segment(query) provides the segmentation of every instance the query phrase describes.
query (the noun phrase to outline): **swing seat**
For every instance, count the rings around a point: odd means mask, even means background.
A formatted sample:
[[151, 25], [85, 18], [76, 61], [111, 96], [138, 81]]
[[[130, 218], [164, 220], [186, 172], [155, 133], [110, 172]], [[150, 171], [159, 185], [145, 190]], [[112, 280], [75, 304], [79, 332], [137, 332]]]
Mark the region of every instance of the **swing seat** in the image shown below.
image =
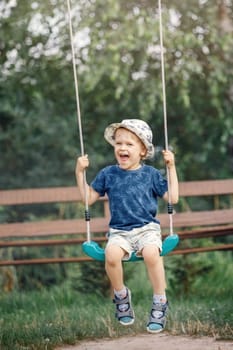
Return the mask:
[[105, 251], [104, 249], [100, 247], [98, 243], [94, 241], [87, 241], [82, 244], [82, 248], [85, 254], [98, 261], [105, 261]]
[[162, 251], [160, 255], [163, 256], [167, 255], [169, 253], [178, 245], [179, 241], [179, 236], [176, 234], [174, 233], [168, 236], [163, 240], [162, 247]]
[[[82, 248], [85, 254], [94, 259], [98, 261], [105, 261], [105, 251], [104, 249], [100, 247], [98, 243], [94, 241], [87, 241], [82, 244]], [[163, 256], [167, 255], [169, 253], [176, 247], [179, 242], [179, 237], [177, 234], [173, 234], [166, 237], [166, 238], [163, 242], [162, 247], [162, 251], [160, 255]], [[130, 259], [124, 261], [130, 262], [143, 260], [143, 258], [141, 257], [136, 256], [135, 252], [133, 252], [133, 253], [130, 258]]]

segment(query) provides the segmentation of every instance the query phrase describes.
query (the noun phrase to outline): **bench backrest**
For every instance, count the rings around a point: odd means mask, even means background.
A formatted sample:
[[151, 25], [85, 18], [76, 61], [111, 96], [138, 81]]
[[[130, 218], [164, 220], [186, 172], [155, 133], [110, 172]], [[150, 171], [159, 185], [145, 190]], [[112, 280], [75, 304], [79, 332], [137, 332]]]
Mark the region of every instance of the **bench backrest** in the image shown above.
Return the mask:
[[[210, 237], [221, 235], [228, 235], [233, 233], [233, 179], [223, 180], [180, 182], [180, 198], [202, 196], [211, 196], [215, 198], [224, 195], [230, 195], [231, 199], [230, 207], [221, 209], [198, 211], [186, 211], [174, 213], [173, 224], [181, 239], [189, 238]], [[44, 221], [7, 223], [0, 223], [0, 247], [21, 246], [31, 246], [75, 244], [79, 244], [86, 240], [86, 223], [84, 219], [61, 219], [49, 220]], [[4, 190], [0, 191], [0, 206], [8, 206], [53, 203], [65, 203], [80, 202], [81, 200], [77, 187], [58, 187], [54, 188], [23, 189], [13, 190]], [[92, 238], [96, 241], [101, 242], [106, 239], [105, 234], [108, 230], [109, 214], [108, 201], [106, 197], [100, 199], [104, 206], [104, 217], [95, 217], [91, 219], [91, 232]], [[91, 260], [85, 256], [80, 257], [58, 258], [43, 258], [37, 259], [0, 261], [0, 266], [9, 265], [66, 262], [77, 262]], [[217, 247], [192, 248], [172, 251], [172, 254], [184, 254], [192, 252], [198, 252], [210, 250], [226, 250], [233, 249], [233, 244], [224, 244]], [[161, 225], [164, 228], [163, 233], [165, 237], [168, 234], [169, 218], [168, 214], [159, 214]], [[61, 239], [55, 238], [51, 238], [56, 235], [61, 237]], [[62, 238], [65, 235], [69, 235], [69, 238]]]
[[[13, 190], [6, 190], [0, 191], [0, 205], [18, 205], [47, 203], [80, 202], [81, 200], [77, 187], [57, 187], [55, 188], [23, 189]], [[174, 216], [173, 225], [177, 228], [197, 226], [219, 225], [229, 223], [233, 223], [233, 205], [228, 209], [221, 209], [205, 211], [193, 211], [177, 212]], [[217, 180], [200, 181], [180, 182], [179, 186], [180, 190], [180, 197], [209, 196], [231, 195], [233, 199], [233, 179]], [[85, 224], [81, 218], [80, 220], [62, 220], [55, 222], [45, 223], [41, 222], [41, 234], [47, 235], [52, 231], [56, 234], [61, 234], [63, 230], [70, 234], [78, 232], [85, 231]], [[107, 197], [99, 198], [104, 204], [104, 218], [92, 218], [95, 233], [108, 230], [109, 215], [108, 202]], [[0, 236], [6, 236], [7, 232], [11, 237], [17, 228], [17, 223], [15, 224], [5, 224], [9, 227], [0, 225]], [[26, 235], [33, 230], [33, 223], [25, 223], [17, 233], [17, 236]], [[163, 227], [169, 227], [169, 216], [164, 213], [158, 215], [160, 222]]]

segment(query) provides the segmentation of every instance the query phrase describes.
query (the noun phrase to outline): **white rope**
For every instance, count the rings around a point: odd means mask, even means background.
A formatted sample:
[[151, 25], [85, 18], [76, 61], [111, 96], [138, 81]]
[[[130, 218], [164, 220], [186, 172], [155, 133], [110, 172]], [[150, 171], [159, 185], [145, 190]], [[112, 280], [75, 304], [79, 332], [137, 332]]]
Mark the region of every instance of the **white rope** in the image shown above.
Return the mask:
[[[71, 44], [72, 56], [73, 71], [75, 88], [76, 100], [77, 117], [79, 132], [80, 141], [81, 155], [83, 156], [85, 155], [84, 148], [83, 135], [82, 128], [82, 124], [80, 108], [79, 94], [78, 81], [78, 77], [77, 73], [75, 55], [74, 44], [74, 40], [72, 24], [71, 7], [70, 0], [67, 0], [68, 16], [69, 25], [70, 39]], [[84, 171], [84, 182], [83, 187], [84, 185], [85, 206], [85, 214], [87, 230], [87, 239], [88, 243], [91, 239], [90, 228], [90, 219], [89, 210], [87, 190], [86, 179], [86, 171]]]
[[[164, 127], [165, 147], [165, 150], [168, 150], [169, 147], [168, 142], [168, 136], [167, 117], [167, 113], [166, 92], [165, 74], [164, 61], [164, 55], [163, 34], [163, 30], [162, 15], [161, 0], [158, 0], [159, 16], [159, 25], [160, 31], [159, 29], [160, 35], [160, 44], [161, 64], [162, 85], [163, 103], [163, 107]], [[168, 166], [166, 166], [167, 177], [168, 181], [168, 205], [171, 205], [170, 181], [170, 174]], [[173, 233], [173, 220], [172, 213], [169, 213], [170, 235], [174, 234]]]

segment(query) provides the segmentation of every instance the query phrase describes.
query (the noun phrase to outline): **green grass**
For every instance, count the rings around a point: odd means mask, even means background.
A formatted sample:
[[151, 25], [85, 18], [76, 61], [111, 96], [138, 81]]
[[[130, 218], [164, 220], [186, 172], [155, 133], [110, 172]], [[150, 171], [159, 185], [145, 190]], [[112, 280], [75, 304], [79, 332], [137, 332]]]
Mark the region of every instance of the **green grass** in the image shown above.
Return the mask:
[[[43, 289], [39, 291], [3, 293], [0, 296], [0, 350], [51, 350], [63, 344], [74, 344], [84, 339], [89, 339], [107, 337], [116, 337], [144, 333], [152, 300], [152, 292], [144, 264], [139, 263], [125, 265], [127, 276], [127, 285], [132, 291], [132, 296], [136, 317], [135, 324], [131, 327], [121, 327], [114, 317], [115, 309], [110, 297], [104, 298], [97, 294], [93, 285], [86, 289], [90, 292], [83, 294], [72, 288], [68, 278], [65, 287], [55, 287], [49, 290]], [[181, 256], [170, 257], [166, 261], [166, 265], [168, 284], [169, 312], [166, 332], [176, 335], [180, 334], [196, 336], [214, 336], [215, 338], [228, 340], [233, 339], [233, 310], [232, 295], [233, 285], [232, 256], [231, 252], [225, 253], [216, 252], [207, 254], [193, 255], [188, 259]], [[76, 277], [76, 288], [82, 283], [80, 277]], [[178, 267], [182, 274], [181, 276], [177, 275]]]
[[[126, 328], [120, 326], [114, 318], [114, 306], [109, 298], [103, 300], [92, 295], [82, 295], [68, 289], [56, 288], [50, 291], [33, 292], [29, 293], [2, 295], [0, 299], [0, 338], [1, 350], [28, 350], [53, 349], [57, 346], [64, 344], [74, 344], [84, 339], [107, 337], [116, 337], [129, 334], [131, 335], [144, 332], [151, 300], [147, 299], [135, 304], [136, 321], [132, 327]], [[206, 335], [213, 336], [223, 339], [232, 339], [233, 309], [230, 296], [221, 300], [200, 299], [172, 300], [168, 320], [167, 331], [172, 334]]]

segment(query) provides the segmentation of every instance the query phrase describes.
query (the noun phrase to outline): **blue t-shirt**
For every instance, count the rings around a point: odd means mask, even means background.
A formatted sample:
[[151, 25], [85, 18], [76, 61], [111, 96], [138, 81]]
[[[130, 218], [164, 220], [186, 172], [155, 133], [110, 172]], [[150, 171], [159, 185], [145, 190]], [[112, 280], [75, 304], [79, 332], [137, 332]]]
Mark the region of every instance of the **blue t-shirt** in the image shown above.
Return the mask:
[[91, 184], [92, 188], [102, 196], [107, 194], [109, 199], [109, 204], [111, 216], [110, 225], [111, 228], [128, 231], [134, 228], [143, 226], [151, 222], [159, 223], [159, 221], [155, 218], [158, 206], [157, 197], [162, 197], [167, 190], [167, 180], [163, 178], [160, 172], [152, 166], [145, 165], [143, 164], [138, 170], [123, 170], [117, 165], [107, 166], [101, 170]]

